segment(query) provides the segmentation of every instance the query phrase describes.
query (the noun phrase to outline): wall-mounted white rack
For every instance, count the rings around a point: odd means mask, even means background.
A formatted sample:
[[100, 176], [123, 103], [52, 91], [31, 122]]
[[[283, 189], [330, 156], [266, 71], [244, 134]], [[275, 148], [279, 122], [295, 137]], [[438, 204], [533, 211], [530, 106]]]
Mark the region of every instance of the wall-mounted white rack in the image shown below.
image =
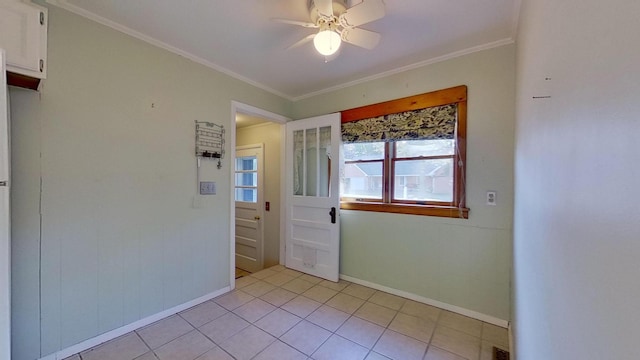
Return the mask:
[[218, 163], [217, 167], [221, 169], [221, 161], [224, 157], [225, 152], [224, 148], [225, 142], [224, 136], [225, 130], [223, 126], [214, 123], [195, 120], [195, 150], [197, 159], [218, 159]]

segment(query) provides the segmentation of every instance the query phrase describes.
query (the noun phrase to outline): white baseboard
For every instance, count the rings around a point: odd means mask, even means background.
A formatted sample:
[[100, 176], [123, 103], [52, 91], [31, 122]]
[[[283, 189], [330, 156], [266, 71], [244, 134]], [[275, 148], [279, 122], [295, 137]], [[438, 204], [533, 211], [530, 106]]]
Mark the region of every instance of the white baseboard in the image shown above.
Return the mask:
[[508, 328], [508, 321], [474, 311], [435, 300], [404, 291], [388, 287], [342, 274], [339, 275], [341, 279], [375, 289], [406, 298], [433, 306], [469, 317], [498, 326], [505, 328]]
[[43, 357], [39, 360], [60, 360], [94, 347], [103, 343], [150, 324], [180, 312], [194, 306], [219, 296], [230, 291], [230, 286], [226, 287], [203, 296], [174, 307], [155, 314], [116, 329], [110, 331], [66, 348], [55, 353]]

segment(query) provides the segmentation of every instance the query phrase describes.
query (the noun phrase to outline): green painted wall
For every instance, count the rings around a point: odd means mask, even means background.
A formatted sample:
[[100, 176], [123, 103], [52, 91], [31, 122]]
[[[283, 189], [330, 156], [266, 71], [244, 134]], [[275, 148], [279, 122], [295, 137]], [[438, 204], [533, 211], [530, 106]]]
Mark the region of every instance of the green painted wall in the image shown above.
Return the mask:
[[[235, 100], [276, 113], [287, 114], [290, 105], [288, 101], [173, 54], [55, 7], [49, 7], [49, 77], [44, 82], [40, 93], [11, 89], [13, 180], [13, 360], [35, 359], [217, 290], [229, 285], [229, 186], [231, 159], [223, 159], [223, 169], [218, 170], [213, 162], [203, 161], [202, 180], [217, 181], [218, 194], [203, 200], [202, 208], [192, 207], [196, 189], [196, 172], [194, 150], [194, 120], [205, 120], [231, 127], [231, 101]], [[38, 213], [40, 199], [42, 219]]]
[[[515, 95], [515, 45], [508, 45], [467, 55], [363, 83], [295, 102], [292, 110], [294, 119], [343, 110], [459, 85], [468, 85], [468, 136], [466, 194], [470, 215], [468, 220], [444, 219], [430, 217], [351, 211], [341, 211], [341, 273], [350, 276], [503, 319], [510, 318], [511, 237], [513, 205], [513, 146]], [[498, 206], [485, 206], [485, 197], [488, 190], [497, 191]]]

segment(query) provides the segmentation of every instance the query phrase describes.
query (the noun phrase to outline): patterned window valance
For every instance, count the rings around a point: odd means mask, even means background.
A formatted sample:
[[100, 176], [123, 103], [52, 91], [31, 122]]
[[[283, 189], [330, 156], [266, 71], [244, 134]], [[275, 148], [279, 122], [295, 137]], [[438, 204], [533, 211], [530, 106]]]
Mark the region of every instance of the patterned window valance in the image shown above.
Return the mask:
[[457, 104], [444, 105], [417, 110], [403, 112], [349, 122], [342, 123], [342, 139], [345, 143], [413, 140], [454, 139], [457, 116]]

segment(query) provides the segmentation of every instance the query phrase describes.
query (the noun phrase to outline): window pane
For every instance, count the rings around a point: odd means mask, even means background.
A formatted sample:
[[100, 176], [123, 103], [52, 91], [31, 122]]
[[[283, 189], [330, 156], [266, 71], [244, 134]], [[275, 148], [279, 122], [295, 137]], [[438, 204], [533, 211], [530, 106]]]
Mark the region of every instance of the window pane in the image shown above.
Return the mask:
[[345, 161], [366, 160], [380, 160], [384, 158], [384, 153], [385, 149], [384, 142], [373, 142], [371, 143], [348, 143], [343, 145], [344, 157]]
[[409, 157], [429, 156], [450, 155], [454, 155], [455, 139], [446, 139], [444, 140], [418, 140], [396, 141], [396, 158]]
[[344, 176], [341, 180], [341, 196], [353, 198], [382, 199], [383, 189], [383, 162], [378, 162], [356, 163], [345, 164], [344, 169]]
[[257, 202], [257, 189], [253, 188], [236, 188], [235, 191], [235, 201], [253, 202]]
[[236, 158], [236, 171], [249, 170], [257, 170], [257, 158], [254, 156], [251, 156], [247, 157], [242, 157]]
[[323, 197], [328, 197], [330, 188], [330, 171], [331, 161], [330, 163], [331, 156], [330, 152], [331, 148], [331, 127], [320, 127], [319, 132], [320, 143], [319, 146], [320, 150], [319, 155], [319, 160], [320, 164], [318, 177], [319, 187], [319, 191], [318, 196]]
[[395, 161], [394, 196], [394, 200], [427, 201], [436, 201], [449, 202], [453, 201], [453, 159], [436, 159], [432, 160]]
[[304, 133], [301, 129], [294, 132], [293, 137], [293, 195], [303, 195], [303, 184], [304, 172], [303, 165], [304, 143]]
[[306, 157], [306, 191], [305, 196], [316, 196], [317, 192], [317, 182], [318, 176], [317, 172], [318, 166], [317, 133], [317, 129], [314, 128], [310, 129], [306, 129], [306, 149], [305, 153]]
[[257, 186], [257, 173], [255, 172], [250, 172], [246, 173], [236, 173], [235, 176], [235, 185], [238, 186]]

